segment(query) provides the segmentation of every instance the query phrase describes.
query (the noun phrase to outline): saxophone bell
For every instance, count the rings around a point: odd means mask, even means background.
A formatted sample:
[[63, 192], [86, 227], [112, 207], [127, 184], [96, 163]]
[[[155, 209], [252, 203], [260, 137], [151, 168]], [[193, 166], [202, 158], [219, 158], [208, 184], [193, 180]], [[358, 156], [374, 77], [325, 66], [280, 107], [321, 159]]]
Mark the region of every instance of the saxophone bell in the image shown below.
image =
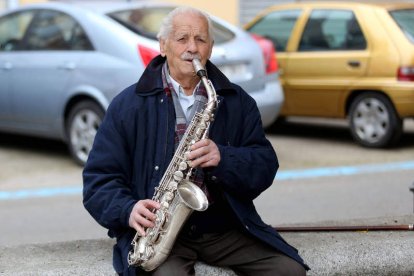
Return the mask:
[[186, 205], [190, 208], [196, 211], [203, 211], [207, 209], [209, 204], [206, 196], [202, 190], [196, 185], [190, 181], [184, 180], [179, 186], [177, 191], [183, 202]]

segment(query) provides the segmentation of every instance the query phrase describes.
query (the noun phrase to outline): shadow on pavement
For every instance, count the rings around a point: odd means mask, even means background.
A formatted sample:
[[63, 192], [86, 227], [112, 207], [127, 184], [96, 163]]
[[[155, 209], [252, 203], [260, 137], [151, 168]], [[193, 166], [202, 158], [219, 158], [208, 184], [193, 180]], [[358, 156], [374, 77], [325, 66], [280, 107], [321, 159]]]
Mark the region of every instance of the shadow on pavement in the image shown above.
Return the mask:
[[[328, 119], [291, 118], [287, 119], [282, 119], [278, 120], [264, 131], [268, 134], [287, 137], [290, 136], [300, 138], [324, 140], [345, 143], [355, 143], [351, 135], [346, 121], [337, 119]], [[411, 124], [404, 128], [404, 132], [399, 143], [391, 148], [409, 148], [414, 147], [414, 129]]]
[[29, 151], [35, 153], [47, 154], [48, 155], [66, 156], [70, 159], [70, 154], [68, 149], [66, 145], [61, 141], [43, 138], [26, 136], [22, 135], [13, 134], [9, 134], [0, 132], [0, 149], [10, 149], [22, 151]]

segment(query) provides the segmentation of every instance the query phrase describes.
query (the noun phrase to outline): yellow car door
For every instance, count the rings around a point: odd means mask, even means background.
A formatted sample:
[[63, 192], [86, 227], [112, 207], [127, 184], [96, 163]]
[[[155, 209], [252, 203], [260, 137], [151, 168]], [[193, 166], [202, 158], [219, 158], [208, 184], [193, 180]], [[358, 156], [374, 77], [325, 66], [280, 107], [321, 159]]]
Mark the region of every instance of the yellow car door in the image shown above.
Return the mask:
[[278, 55], [283, 68], [281, 75], [285, 97], [285, 104], [282, 111], [282, 115], [296, 115], [340, 117], [344, 115], [344, 103], [347, 91], [357, 79], [365, 75], [369, 58], [368, 46], [359, 20], [355, 12], [349, 9], [333, 9], [315, 8], [303, 14], [302, 27], [295, 28], [299, 33], [292, 36], [288, 46], [292, 47], [291, 52], [289, 48], [283, 55]]

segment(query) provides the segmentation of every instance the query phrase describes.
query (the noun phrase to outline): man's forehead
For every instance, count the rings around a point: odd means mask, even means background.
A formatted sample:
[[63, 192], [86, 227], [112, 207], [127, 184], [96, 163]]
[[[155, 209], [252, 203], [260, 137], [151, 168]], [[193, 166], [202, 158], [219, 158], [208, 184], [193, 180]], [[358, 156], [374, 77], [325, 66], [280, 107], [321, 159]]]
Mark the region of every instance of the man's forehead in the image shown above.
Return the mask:
[[201, 35], [208, 35], [207, 28], [205, 28], [198, 26], [182, 24], [180, 25], [174, 25], [173, 29], [173, 33], [176, 35], [184, 34]]
[[183, 30], [197, 30], [201, 32], [207, 30], [208, 28], [208, 24], [207, 19], [200, 15], [196, 14], [188, 13], [190, 14], [184, 14], [181, 16], [177, 16], [172, 20], [173, 29], [178, 30], [182, 29]]

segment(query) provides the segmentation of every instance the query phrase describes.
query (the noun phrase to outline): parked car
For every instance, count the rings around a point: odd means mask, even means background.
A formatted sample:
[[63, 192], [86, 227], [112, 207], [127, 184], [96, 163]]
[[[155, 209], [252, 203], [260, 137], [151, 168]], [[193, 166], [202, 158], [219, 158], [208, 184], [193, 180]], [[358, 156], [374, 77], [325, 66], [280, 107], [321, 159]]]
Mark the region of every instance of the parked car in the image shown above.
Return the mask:
[[[47, 3], [30, 5], [0, 14], [0, 131], [60, 139], [66, 142], [76, 162], [84, 164], [92, 145], [97, 130], [112, 98], [126, 87], [136, 82], [151, 59], [158, 54], [159, 47], [155, 37], [161, 18], [175, 6], [150, 3], [111, 3], [89, 5], [83, 1], [75, 4], [65, 3]], [[265, 64], [261, 48], [248, 33], [214, 17], [214, 29], [216, 41], [211, 58], [231, 80], [241, 85], [257, 102], [264, 126], [270, 125], [276, 118], [283, 100], [283, 95], [280, 84], [276, 79], [277, 71], [265, 71]], [[143, 23], [132, 25], [130, 20], [139, 13], [144, 17]], [[150, 18], [150, 25], [146, 25]]]
[[403, 119], [414, 117], [414, 4], [381, 3], [333, 2], [300, 2], [269, 7], [246, 25], [245, 29], [252, 33], [258, 34], [271, 40], [276, 48], [280, 69], [280, 77], [284, 92], [285, 100], [280, 116], [309, 116], [339, 118], [348, 118], [351, 132], [354, 139], [360, 144], [367, 147], [385, 147], [397, 143], [403, 130]]

